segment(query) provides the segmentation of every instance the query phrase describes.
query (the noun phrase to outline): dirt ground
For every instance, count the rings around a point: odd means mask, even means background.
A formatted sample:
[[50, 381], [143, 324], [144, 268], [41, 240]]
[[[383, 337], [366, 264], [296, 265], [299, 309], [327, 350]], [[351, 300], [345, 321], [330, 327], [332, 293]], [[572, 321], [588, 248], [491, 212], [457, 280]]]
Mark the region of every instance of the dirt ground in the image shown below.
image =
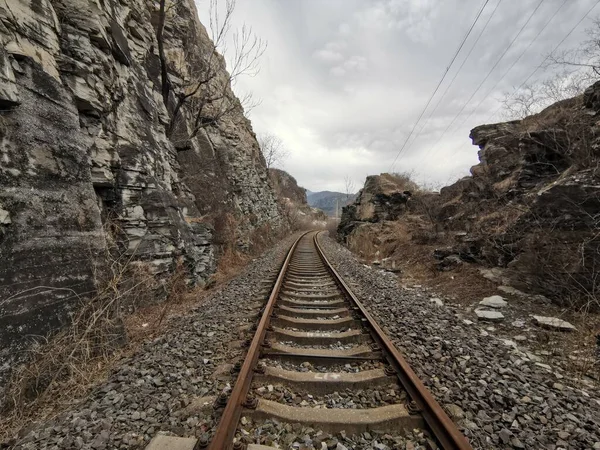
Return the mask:
[[[440, 242], [421, 243], [414, 237], [414, 227], [418, 223], [411, 223], [409, 217], [408, 221], [371, 224], [353, 237], [348, 246], [366, 264], [378, 269], [396, 273], [400, 289], [412, 289], [416, 286], [427, 288], [431, 293], [432, 298], [438, 297], [445, 303], [459, 305], [463, 312], [463, 319], [477, 323], [478, 319], [474, 312], [482, 299], [494, 295], [500, 295], [508, 302], [507, 306], [499, 310], [504, 316], [504, 320], [497, 322], [480, 322], [485, 332], [496, 334], [508, 340], [517, 340], [540, 352], [548, 362], [560, 363], [576, 377], [592, 383], [600, 383], [600, 361], [597, 337], [600, 333], [600, 314], [578, 312], [556, 305], [545, 297], [524, 292], [508, 293], [499, 289], [503, 281], [491, 275], [489, 268], [476, 264], [465, 262], [452, 270], [440, 271], [433, 256], [434, 250], [440, 246]], [[555, 317], [569, 322], [577, 328], [574, 332], [559, 332], [542, 328], [534, 324], [532, 315]]]

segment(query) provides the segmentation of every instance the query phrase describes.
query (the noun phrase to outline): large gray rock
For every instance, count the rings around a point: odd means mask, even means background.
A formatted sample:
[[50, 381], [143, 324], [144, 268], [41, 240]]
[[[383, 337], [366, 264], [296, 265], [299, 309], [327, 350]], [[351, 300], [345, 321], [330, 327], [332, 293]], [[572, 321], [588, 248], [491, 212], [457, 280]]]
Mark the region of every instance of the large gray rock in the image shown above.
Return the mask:
[[[0, 127], [2, 162], [0, 166], [0, 318], [0, 360], [11, 350], [9, 344], [26, 335], [42, 335], [66, 322], [74, 306], [96, 289], [98, 269], [106, 262], [108, 243], [115, 243], [128, 261], [134, 261], [155, 275], [158, 281], [167, 279], [178, 266], [184, 268], [189, 284], [201, 284], [208, 279], [216, 267], [215, 227], [222, 242], [248, 248], [255, 231], [279, 228], [283, 220], [250, 123], [239, 110], [200, 132], [183, 147], [178, 147], [165, 135], [169, 114], [161, 98], [155, 25], [156, 3], [143, 0], [120, 2], [93, 2], [81, 0], [14, 0], [0, 3], [0, 109], [4, 110]], [[200, 50], [212, 45], [192, 0], [179, 1], [165, 36], [165, 48], [170, 58], [182, 62], [170, 68], [176, 85], [192, 70], [190, 63], [202, 57]], [[186, 110], [181, 114], [188, 129], [192, 119]], [[224, 63], [218, 77], [227, 79]], [[225, 94], [237, 103], [232, 91], [228, 88]]]
[[535, 324], [541, 327], [552, 329], [560, 331], [572, 331], [577, 330], [575, 326], [568, 322], [558, 318], [534, 315], [533, 320]]
[[483, 300], [479, 302], [479, 305], [484, 306], [495, 308], [501, 308], [505, 307], [508, 303], [504, 300], [502, 296], [496, 295], [492, 295], [494, 296], [487, 297], [483, 299]]
[[484, 321], [489, 321], [493, 322], [500, 321], [504, 320], [504, 315], [501, 313], [497, 311], [493, 311], [480, 309], [475, 309], [475, 313], [478, 319]]

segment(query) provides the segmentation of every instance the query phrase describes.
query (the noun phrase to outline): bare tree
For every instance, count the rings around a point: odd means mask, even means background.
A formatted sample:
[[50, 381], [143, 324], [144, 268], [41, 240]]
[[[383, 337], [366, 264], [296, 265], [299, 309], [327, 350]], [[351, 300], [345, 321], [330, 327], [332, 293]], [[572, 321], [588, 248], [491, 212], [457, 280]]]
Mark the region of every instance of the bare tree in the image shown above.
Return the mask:
[[550, 75], [542, 81], [522, 86], [515, 92], [505, 95], [502, 102], [505, 118], [510, 119], [522, 118], [536, 113], [548, 106], [559, 101], [574, 97], [582, 93], [589, 85], [598, 80], [600, 73], [600, 20], [596, 19], [592, 27], [586, 30], [588, 39], [574, 48], [548, 54], [542, 66]]
[[586, 29], [588, 39], [576, 47], [558, 52], [552, 53], [547, 56], [547, 62], [546, 67], [553, 67], [551, 66], [578, 68], [588, 75], [590, 79], [597, 79], [600, 74], [600, 18], [596, 18], [590, 28]]
[[555, 72], [552, 77], [535, 84], [528, 84], [524, 86], [516, 92], [510, 94], [506, 93], [504, 97], [501, 101], [506, 119], [521, 119], [536, 113], [548, 106], [554, 103], [574, 97], [582, 93], [588, 86], [591, 82], [589, 73], [576, 70], [564, 70], [559, 72]]
[[354, 195], [356, 186], [354, 182], [350, 177], [351, 176], [347, 175], [344, 178], [345, 190], [346, 200], [346, 204], [349, 203], [351, 197]]
[[[226, 62], [219, 52], [225, 52], [227, 38], [231, 30], [231, 20], [236, 4], [236, 0], [225, 0], [223, 13], [219, 11], [218, 0], [211, 0], [209, 12], [209, 23], [212, 42], [206, 44], [200, 43], [185, 55], [185, 61], [169, 61], [164, 46], [165, 26], [183, 0], [159, 0], [159, 16], [157, 28], [157, 37], [161, 78], [161, 91], [164, 103], [170, 113], [170, 121], [167, 127], [167, 134], [172, 140], [176, 131], [188, 126], [181, 120], [185, 116], [191, 117], [191, 128], [182, 132], [185, 136], [184, 141], [193, 138], [202, 128], [217, 123], [220, 119], [236, 110], [247, 111], [257, 105], [249, 94], [238, 100], [231, 91], [231, 87], [241, 75], [255, 76], [258, 72], [260, 59], [266, 49], [266, 43], [254, 34], [251, 28], [244, 25], [233, 33], [232, 38], [234, 48], [229, 63], [229, 72], [226, 72]], [[174, 84], [169, 73], [178, 67], [177, 76], [183, 78]]]
[[285, 148], [282, 140], [277, 136], [271, 133], [265, 133], [258, 136], [258, 140], [261, 151], [265, 159], [266, 166], [268, 169], [280, 165], [289, 155], [289, 151]]

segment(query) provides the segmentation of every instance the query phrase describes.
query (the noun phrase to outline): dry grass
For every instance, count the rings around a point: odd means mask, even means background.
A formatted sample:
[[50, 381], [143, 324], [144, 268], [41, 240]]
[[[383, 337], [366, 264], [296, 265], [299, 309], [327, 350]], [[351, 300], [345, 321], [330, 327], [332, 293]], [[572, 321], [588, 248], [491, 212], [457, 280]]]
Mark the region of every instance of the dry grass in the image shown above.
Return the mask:
[[25, 364], [14, 369], [8, 382], [2, 407], [6, 418], [0, 431], [0, 440], [7, 438], [34, 420], [51, 415], [57, 410], [57, 406], [66, 404], [83, 395], [98, 380], [105, 377], [112, 363], [127, 351], [124, 312], [144, 302], [158, 286], [155, 278], [146, 265], [116, 258], [95, 274], [97, 293], [90, 299], [82, 299], [70, 325], [53, 336], [32, 346]]
[[[180, 262], [169, 279], [160, 283], [146, 265], [127, 260], [123, 261], [116, 260], [110, 264], [105, 275], [97, 274], [98, 293], [91, 299], [83, 300], [70, 326], [32, 348], [25, 364], [14, 369], [6, 389], [6, 397], [1, 405], [3, 418], [0, 428], [0, 443], [14, 438], [33, 423], [51, 419], [59, 414], [72, 404], [86, 397], [92, 389], [107, 378], [120, 361], [134, 354], [143, 343], [167, 332], [171, 326], [170, 318], [187, 314], [193, 308], [197, 306], [209, 292], [201, 287], [190, 288], [186, 282], [187, 273]], [[223, 247], [217, 270], [208, 287], [213, 288], [233, 278], [249, 261], [279, 237], [266, 226], [258, 228], [252, 235], [248, 252], [238, 251], [233, 240]], [[234, 233], [235, 225], [231, 218], [227, 218], [229, 228], [225, 230]], [[161, 292], [164, 302], [156, 302]]]
[[[425, 219], [412, 216], [405, 216], [397, 221], [363, 225], [355, 230], [348, 240], [348, 247], [366, 263], [378, 262], [386, 269], [393, 263], [395, 268], [400, 269], [400, 282], [404, 285], [421, 285], [465, 308], [469, 308], [485, 297], [496, 294], [498, 284], [483, 277], [479, 271], [480, 266], [466, 262], [452, 271], [439, 271], [432, 256], [433, 251], [438, 247], [447, 245], [451, 235], [437, 234], [433, 242], [419, 243], [420, 235], [424, 233], [432, 233]], [[533, 349], [549, 351], [553, 356], [570, 362], [566, 368], [576, 382], [585, 376], [600, 381], [600, 368], [596, 354], [596, 338], [600, 330], [600, 315], [562, 309], [555, 305], [539, 304], [530, 299], [514, 298], [510, 300], [512, 311], [517, 311], [522, 318], [527, 318], [531, 314], [549, 315], [559, 317], [571, 322], [579, 329], [575, 333], [558, 333], [537, 329], [535, 334], [537, 341], [528, 342]], [[500, 329], [516, 334], [515, 330], [510, 331], [499, 324]]]

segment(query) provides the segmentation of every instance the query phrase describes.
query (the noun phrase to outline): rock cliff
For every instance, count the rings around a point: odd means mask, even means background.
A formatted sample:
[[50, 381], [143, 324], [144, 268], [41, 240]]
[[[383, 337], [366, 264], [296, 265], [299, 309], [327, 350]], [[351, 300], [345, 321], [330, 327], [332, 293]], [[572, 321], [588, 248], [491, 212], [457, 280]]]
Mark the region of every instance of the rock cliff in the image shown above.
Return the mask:
[[[479, 164], [471, 168], [471, 175], [441, 190], [438, 219], [448, 231], [459, 231], [464, 237], [459, 249], [480, 262], [506, 268], [505, 276], [515, 285], [544, 294], [564, 304], [579, 303], [582, 297], [597, 303], [598, 281], [594, 274], [600, 265], [600, 241], [597, 234], [600, 229], [600, 172], [598, 168], [600, 141], [599, 105], [596, 100], [600, 92], [600, 83], [596, 83], [581, 96], [554, 104], [540, 113], [518, 121], [480, 126], [473, 129], [470, 136], [479, 149]], [[600, 304], [590, 305], [597, 309]]]
[[[439, 270], [452, 270], [465, 262], [500, 268], [500, 283], [509, 283], [527, 291], [542, 294], [561, 304], [588, 309], [600, 309], [598, 270], [600, 266], [600, 101], [600, 81], [592, 86], [581, 96], [554, 104], [538, 114], [516, 121], [478, 126], [471, 131], [472, 142], [479, 147], [479, 163], [471, 168], [471, 174], [444, 188], [439, 193], [416, 191], [407, 203], [404, 198], [404, 187], [383, 183], [381, 177], [369, 177], [355, 204], [345, 208], [338, 232], [341, 239], [357, 247], [357, 242], [371, 240], [374, 244], [363, 253], [373, 250], [379, 259], [391, 257], [382, 243], [402, 262], [403, 253], [412, 246], [430, 246]], [[387, 222], [378, 227], [369, 226], [369, 222]], [[422, 247], [414, 253], [427, 251]]]
[[402, 176], [386, 173], [378, 175], [368, 176], [363, 187], [359, 192], [353, 203], [343, 208], [341, 220], [338, 229], [338, 234], [342, 242], [357, 227], [364, 223], [371, 223], [397, 219], [406, 209], [407, 203], [411, 196], [411, 190], [414, 184]]
[[[262, 227], [277, 228], [283, 221], [253, 130], [240, 107], [201, 130], [182, 146], [167, 136], [166, 128], [173, 113], [161, 96], [160, 63], [156, 38], [157, 4], [143, 0], [0, 0], [0, 243], [0, 347], [25, 335], [40, 335], [65, 322], [75, 303], [94, 291], [96, 270], [106, 263], [106, 254], [115, 241], [125, 259], [146, 265], [160, 279], [168, 276], [179, 262], [186, 268], [189, 283], [203, 283], [215, 268], [214, 225], [225, 216], [232, 218], [241, 248], [248, 244], [254, 231]], [[178, 1], [165, 28], [164, 47], [170, 62], [168, 70], [175, 85], [195, 69], [189, 61], [198, 61], [200, 48], [212, 45], [204, 26], [199, 21], [193, 0]], [[193, 119], [184, 109], [178, 130], [191, 128]], [[228, 77], [221, 57], [219, 77]], [[229, 86], [225, 93], [239, 106]]]
[[310, 206], [307, 201], [307, 192], [305, 188], [298, 186], [296, 179], [286, 172], [279, 169], [269, 168], [269, 174], [270, 180], [280, 202], [280, 208], [284, 214], [287, 222], [291, 228], [302, 229], [309, 229], [322, 226], [327, 220], [326, 214], [321, 210]]
[[282, 170], [274, 168], [269, 168], [269, 176], [273, 186], [278, 196], [282, 200], [287, 199], [287, 201], [300, 207], [308, 206], [306, 190], [298, 185], [296, 179], [286, 172]]

